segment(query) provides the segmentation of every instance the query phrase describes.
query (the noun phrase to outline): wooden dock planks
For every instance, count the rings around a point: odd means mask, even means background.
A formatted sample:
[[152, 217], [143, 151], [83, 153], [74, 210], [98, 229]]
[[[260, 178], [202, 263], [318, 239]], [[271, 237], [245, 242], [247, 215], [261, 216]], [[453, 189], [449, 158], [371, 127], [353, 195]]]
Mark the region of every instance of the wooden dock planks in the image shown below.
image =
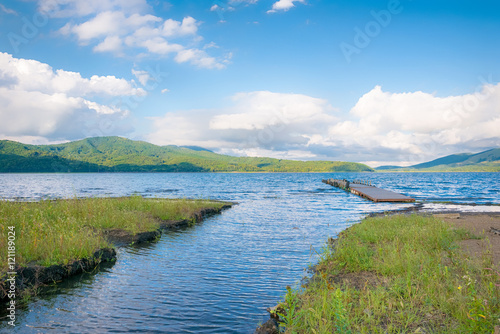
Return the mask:
[[415, 199], [404, 195], [387, 190], [381, 189], [370, 185], [350, 182], [346, 180], [341, 180], [329, 179], [327, 180], [323, 180], [323, 182], [336, 187], [343, 189], [361, 197], [366, 198], [375, 202], [414, 202]]

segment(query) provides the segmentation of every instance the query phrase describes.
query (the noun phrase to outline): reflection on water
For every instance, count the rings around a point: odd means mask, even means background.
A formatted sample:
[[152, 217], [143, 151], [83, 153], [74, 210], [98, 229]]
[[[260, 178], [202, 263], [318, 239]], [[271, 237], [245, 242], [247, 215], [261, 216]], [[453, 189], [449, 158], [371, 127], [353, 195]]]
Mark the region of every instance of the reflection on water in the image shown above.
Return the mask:
[[333, 236], [370, 212], [407, 208], [414, 204], [395, 204], [373, 203], [322, 183], [321, 179], [330, 177], [368, 180], [380, 187], [416, 197], [418, 201], [451, 201], [461, 203], [500, 203], [498, 173], [341, 174], [198, 174], [181, 173], [177, 174], [0, 174], [0, 198], [29, 200], [81, 196], [122, 196], [138, 193], [148, 197], [171, 197], [208, 198], [240, 202], [237, 206], [196, 226], [165, 233], [158, 242], [141, 247], [118, 248], [118, 262], [93, 274], [81, 275], [56, 286], [47, 294], [31, 302], [26, 309], [20, 310], [14, 332], [93, 333], [100, 332], [197, 333], [249, 333], [267, 316], [265, 308], [276, 304], [284, 293], [284, 286], [296, 284], [305, 274], [307, 266], [317, 261], [317, 254], [329, 236]]

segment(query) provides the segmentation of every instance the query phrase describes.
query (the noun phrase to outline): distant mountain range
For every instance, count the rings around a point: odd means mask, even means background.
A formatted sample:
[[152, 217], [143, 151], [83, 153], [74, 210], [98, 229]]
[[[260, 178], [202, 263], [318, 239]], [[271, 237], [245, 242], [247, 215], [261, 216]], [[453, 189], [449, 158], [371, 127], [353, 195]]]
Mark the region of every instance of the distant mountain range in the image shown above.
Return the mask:
[[217, 154], [199, 147], [158, 146], [142, 141], [135, 141], [119, 137], [95, 137], [63, 144], [53, 145], [29, 145], [7, 140], [0, 140], [0, 172], [5, 173], [32, 172], [161, 172], [352, 172], [375, 171], [368, 166], [359, 163], [332, 161], [297, 161], [268, 158], [236, 157]]
[[407, 167], [391, 166], [382, 166], [375, 168], [378, 171], [458, 171], [475, 171], [496, 172], [500, 172], [500, 148], [492, 149], [482, 152], [473, 154], [471, 153], [453, 154], [424, 163], [422, 163]]

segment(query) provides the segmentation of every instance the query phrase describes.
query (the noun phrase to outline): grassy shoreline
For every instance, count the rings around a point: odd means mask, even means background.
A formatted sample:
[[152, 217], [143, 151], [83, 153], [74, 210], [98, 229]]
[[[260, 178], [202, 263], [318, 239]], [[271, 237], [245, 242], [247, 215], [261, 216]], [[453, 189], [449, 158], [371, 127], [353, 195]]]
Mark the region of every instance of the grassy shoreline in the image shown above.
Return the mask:
[[[52, 277], [65, 277], [83, 270], [90, 270], [100, 262], [103, 253], [106, 257], [105, 261], [115, 261], [116, 254], [113, 248], [116, 240], [130, 243], [138, 240], [142, 242], [154, 240], [160, 236], [162, 228], [193, 224], [202, 219], [204, 215], [220, 212], [232, 204], [218, 201], [179, 199], [146, 199], [139, 196], [117, 198], [97, 198], [46, 200], [36, 202], [20, 202], [0, 201], [0, 226], [4, 237], [0, 238], [0, 249], [8, 250], [9, 245], [7, 236], [10, 230], [15, 232], [15, 270], [19, 273], [16, 282], [22, 289], [29, 288], [24, 286], [25, 279], [22, 275], [36, 276], [31, 285], [44, 284], [36, 277], [46, 275], [49, 282]], [[8, 252], [0, 252], [0, 283], [4, 284], [8, 272], [13, 270], [8, 265]]]
[[385, 217], [370, 217], [342, 232], [336, 240], [325, 249], [312, 280], [305, 286], [298, 290], [289, 289], [284, 300], [277, 309], [281, 328], [286, 329], [286, 333], [492, 333], [500, 323], [500, 275], [486, 252], [480, 257], [471, 257], [462, 252], [459, 246], [461, 240], [480, 238], [465, 230], [456, 228], [436, 218], [417, 215], [396, 215]]
[[[204, 208], [219, 209], [228, 204], [223, 202], [204, 200], [174, 199], [146, 199], [139, 196], [118, 198], [90, 198], [80, 199], [46, 200], [35, 202], [16, 202], [0, 201], [0, 224], [3, 235], [7, 236], [7, 226], [13, 226], [16, 233], [16, 263], [21, 266], [31, 263], [36, 263], [45, 266], [64, 263], [73, 260], [90, 256], [95, 250], [112, 246], [105, 236], [107, 230], [118, 229], [133, 235], [144, 232], [158, 231], [163, 221], [177, 221], [193, 219], [193, 215]], [[0, 272], [6, 271], [7, 255], [4, 251], [0, 256]], [[7, 249], [7, 238], [0, 238], [0, 249]]]

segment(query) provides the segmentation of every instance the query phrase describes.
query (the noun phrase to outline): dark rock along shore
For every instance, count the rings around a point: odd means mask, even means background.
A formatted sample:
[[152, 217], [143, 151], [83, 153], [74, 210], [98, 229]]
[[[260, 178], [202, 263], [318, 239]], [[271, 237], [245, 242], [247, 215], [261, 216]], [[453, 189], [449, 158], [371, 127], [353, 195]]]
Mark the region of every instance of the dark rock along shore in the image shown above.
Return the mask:
[[[73, 261], [65, 265], [54, 265], [47, 267], [36, 265], [29, 265], [25, 267], [16, 266], [15, 272], [17, 273], [15, 280], [16, 289], [18, 293], [30, 288], [34, 288], [55, 282], [60, 281], [65, 278], [93, 270], [99, 264], [103, 262], [109, 262], [116, 261], [116, 251], [112, 248], [106, 248], [95, 251], [91, 258], [85, 258]], [[7, 279], [5, 276], [0, 283], [0, 300], [7, 299]]]

